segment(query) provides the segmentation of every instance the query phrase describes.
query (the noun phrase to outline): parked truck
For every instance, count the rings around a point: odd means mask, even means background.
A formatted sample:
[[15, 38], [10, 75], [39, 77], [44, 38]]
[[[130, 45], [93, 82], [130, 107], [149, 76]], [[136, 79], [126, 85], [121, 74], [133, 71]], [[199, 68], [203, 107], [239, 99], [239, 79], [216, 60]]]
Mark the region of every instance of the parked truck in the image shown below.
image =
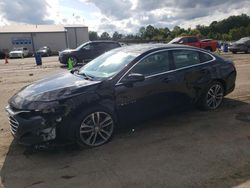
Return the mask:
[[196, 47], [205, 49], [213, 52], [216, 51], [217, 45], [217, 41], [212, 39], [207, 39], [201, 40], [197, 37], [193, 36], [181, 36], [183, 37], [179, 37], [175, 38], [168, 43], [171, 44], [182, 44]]

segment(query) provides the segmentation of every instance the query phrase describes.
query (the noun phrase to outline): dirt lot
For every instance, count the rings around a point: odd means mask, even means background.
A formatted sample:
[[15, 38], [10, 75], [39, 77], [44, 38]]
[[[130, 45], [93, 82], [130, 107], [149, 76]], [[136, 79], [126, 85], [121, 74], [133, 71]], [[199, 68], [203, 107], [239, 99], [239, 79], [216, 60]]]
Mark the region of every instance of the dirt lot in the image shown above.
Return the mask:
[[110, 143], [100, 147], [81, 151], [68, 148], [60, 148], [54, 151], [42, 151], [34, 153], [28, 153], [25, 148], [16, 144], [10, 134], [8, 121], [4, 109], [9, 98], [22, 87], [33, 81], [57, 72], [67, 71], [60, 67], [56, 57], [43, 58], [44, 62], [43, 67], [36, 67], [33, 58], [10, 60], [10, 64], [4, 64], [4, 60], [0, 61], [0, 154], [1, 179], [0, 187], [101, 187], [114, 188], [125, 187], [207, 187], [211, 188], [222, 187], [250, 187], [250, 54], [241, 54], [231, 55], [225, 55], [235, 61], [238, 73], [236, 89], [233, 93], [227, 96], [222, 107], [214, 112], [202, 112], [192, 108], [180, 114], [173, 114], [148, 121], [140, 125], [131, 125], [135, 130], [127, 129], [117, 134]]

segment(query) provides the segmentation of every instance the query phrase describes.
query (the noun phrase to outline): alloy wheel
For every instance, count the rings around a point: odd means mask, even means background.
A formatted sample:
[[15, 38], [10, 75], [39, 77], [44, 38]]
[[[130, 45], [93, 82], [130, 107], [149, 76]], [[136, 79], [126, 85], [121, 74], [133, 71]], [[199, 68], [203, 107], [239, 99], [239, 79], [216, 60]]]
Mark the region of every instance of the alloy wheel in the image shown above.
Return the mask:
[[83, 143], [89, 146], [98, 146], [103, 144], [107, 142], [111, 137], [113, 133], [114, 127], [114, 123], [112, 117], [108, 113], [104, 112], [94, 112], [90, 114], [82, 121], [80, 128], [80, 138]]
[[219, 107], [222, 102], [224, 94], [224, 92], [223, 87], [219, 84], [218, 83], [213, 85], [212, 85], [208, 91], [207, 96], [206, 102], [208, 107], [211, 109], [215, 109]]

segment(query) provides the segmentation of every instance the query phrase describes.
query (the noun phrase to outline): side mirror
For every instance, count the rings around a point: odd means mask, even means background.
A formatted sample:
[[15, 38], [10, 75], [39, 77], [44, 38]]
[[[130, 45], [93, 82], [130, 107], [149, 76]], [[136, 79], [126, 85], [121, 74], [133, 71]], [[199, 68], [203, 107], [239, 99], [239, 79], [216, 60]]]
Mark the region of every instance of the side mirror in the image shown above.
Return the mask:
[[145, 80], [145, 76], [142, 74], [134, 73], [132, 73], [130, 74], [123, 79], [122, 82], [122, 83], [126, 84], [131, 83], [140, 82]]

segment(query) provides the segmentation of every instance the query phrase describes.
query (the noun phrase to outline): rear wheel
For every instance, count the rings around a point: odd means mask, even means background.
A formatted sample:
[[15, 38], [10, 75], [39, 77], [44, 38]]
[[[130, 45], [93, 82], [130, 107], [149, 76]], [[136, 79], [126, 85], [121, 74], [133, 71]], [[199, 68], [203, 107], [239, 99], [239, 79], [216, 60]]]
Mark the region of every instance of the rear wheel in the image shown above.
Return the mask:
[[201, 96], [200, 101], [200, 102], [199, 106], [204, 110], [214, 110], [218, 108], [222, 103], [224, 96], [224, 89], [223, 85], [219, 82], [216, 81], [216, 82], [211, 83], [204, 92]]
[[82, 114], [80, 120], [79, 124], [76, 129], [77, 141], [78, 144], [82, 147], [94, 147], [99, 146], [108, 142], [112, 137], [114, 132], [114, 128], [115, 122], [112, 114], [105, 110], [101, 108], [96, 108], [94, 109], [89, 111]]

